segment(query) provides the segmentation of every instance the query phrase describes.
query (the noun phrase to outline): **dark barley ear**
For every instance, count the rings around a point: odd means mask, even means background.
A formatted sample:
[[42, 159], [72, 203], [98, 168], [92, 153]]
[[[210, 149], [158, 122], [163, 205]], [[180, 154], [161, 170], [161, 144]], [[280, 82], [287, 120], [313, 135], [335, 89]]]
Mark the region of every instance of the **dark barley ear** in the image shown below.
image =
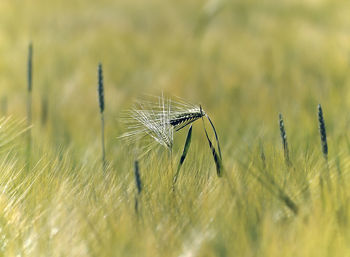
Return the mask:
[[321, 105], [319, 103], [318, 108], [318, 115], [319, 129], [321, 141], [322, 151], [323, 155], [326, 160], [328, 159], [328, 149], [326, 132], [326, 128]]
[[191, 125], [188, 131], [184, 147], [183, 152], [180, 159], [177, 169], [177, 171], [173, 179], [173, 186], [175, 186], [178, 176], [181, 167], [184, 162], [186, 157], [191, 143], [192, 133], [192, 125]]
[[32, 62], [33, 56], [33, 46], [31, 42], [30, 43], [28, 49], [28, 58], [27, 69], [28, 75], [27, 73], [28, 87], [28, 91], [31, 92], [32, 90], [32, 74], [33, 66]]
[[99, 104], [101, 114], [103, 112], [104, 112], [105, 105], [104, 100], [104, 94], [103, 77], [102, 65], [103, 64], [99, 63], [98, 68], [98, 86]]
[[283, 148], [284, 152], [285, 161], [287, 165], [290, 165], [289, 151], [287, 137], [284, 124], [283, 118], [281, 112], [279, 115], [279, 121], [280, 133], [282, 141]]
[[204, 131], [209, 144], [210, 149], [211, 149], [214, 160], [216, 167], [216, 169], [218, 177], [221, 177], [222, 175], [223, 167], [221, 158], [217, 153], [214, 146], [209, 138], [207, 131], [205, 127], [203, 116], [202, 118]]
[[183, 128], [195, 121], [202, 117], [204, 115], [200, 112], [190, 112], [186, 113], [183, 113], [175, 116], [174, 118], [170, 119], [170, 124], [174, 127], [175, 131], [178, 131]]
[[135, 179], [136, 183], [137, 193], [140, 194], [142, 190], [141, 177], [140, 178], [139, 164], [137, 160], [134, 163], [134, 171]]

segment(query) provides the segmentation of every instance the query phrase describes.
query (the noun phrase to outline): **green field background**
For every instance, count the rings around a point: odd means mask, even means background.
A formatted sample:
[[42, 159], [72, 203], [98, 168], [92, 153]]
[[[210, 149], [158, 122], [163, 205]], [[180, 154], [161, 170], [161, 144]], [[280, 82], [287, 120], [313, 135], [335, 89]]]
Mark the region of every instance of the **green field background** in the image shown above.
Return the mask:
[[[350, 256], [349, 168], [350, 86], [350, 5], [349, 1], [295, 0], [180, 0], [176, 1], [156, 0], [0, 0], [0, 108], [2, 119], [0, 150], [0, 256], [269, 256]], [[121, 119], [123, 112], [131, 108], [136, 99], [145, 94], [158, 95], [163, 93], [168, 97], [176, 96], [201, 105], [214, 121], [222, 145], [224, 172], [222, 179], [216, 176], [215, 166], [200, 121], [195, 122], [191, 147], [179, 177], [176, 194], [171, 192], [172, 172], [170, 162], [177, 166], [186, 135], [185, 130], [175, 134], [173, 159], [169, 160], [165, 149], [157, 148], [139, 162], [143, 189], [139, 201], [139, 212], [135, 214], [134, 205], [136, 193], [133, 169], [135, 159], [133, 147], [117, 138], [127, 130]], [[100, 122], [97, 92], [97, 66], [100, 61], [103, 65], [105, 93], [106, 153], [108, 167], [105, 174], [101, 167]], [[33, 45], [33, 123], [29, 129], [26, 123], [28, 46], [31, 41]], [[322, 104], [326, 124], [329, 148], [328, 165], [323, 158], [318, 129], [317, 104]], [[278, 113], [283, 113], [290, 151], [291, 166], [285, 165], [278, 123]], [[298, 206], [298, 213], [293, 213], [277, 187]], [[28, 130], [32, 136], [31, 154], [29, 158], [26, 150]]]

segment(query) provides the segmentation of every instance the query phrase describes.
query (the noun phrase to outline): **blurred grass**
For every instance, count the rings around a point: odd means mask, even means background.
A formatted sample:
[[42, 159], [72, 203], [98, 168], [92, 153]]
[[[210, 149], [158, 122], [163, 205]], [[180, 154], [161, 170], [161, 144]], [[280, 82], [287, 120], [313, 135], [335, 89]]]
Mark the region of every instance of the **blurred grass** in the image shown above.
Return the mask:
[[[348, 135], [350, 119], [347, 113], [350, 104], [349, 77], [349, 2], [344, 0], [335, 1], [257, 0], [241, 1], [199, 0], [191, 1], [129, 0], [111, 1], [74, 0], [70, 1], [4, 0], [0, 2], [0, 95], [8, 98], [8, 114], [24, 119], [26, 104], [26, 59], [28, 42], [34, 43], [33, 109], [33, 167], [28, 175], [25, 171], [25, 140], [19, 137], [10, 150], [0, 151], [0, 204], [3, 211], [0, 215], [0, 256], [290, 256], [349, 256], [349, 201], [348, 178], [350, 145]], [[202, 105], [214, 120], [222, 143], [225, 177], [217, 180], [214, 167], [201, 126], [194, 125], [192, 145], [178, 179], [176, 197], [170, 193], [172, 175], [168, 168], [166, 153], [155, 152], [146, 160], [139, 162], [144, 189], [140, 201], [140, 217], [134, 214], [135, 183], [133, 173], [132, 149], [116, 138], [125, 130], [119, 119], [121, 112], [131, 107], [134, 100], [143, 93], [159, 94], [163, 90], [170, 95], [176, 95]], [[106, 151], [109, 168], [105, 178], [100, 169], [100, 136], [97, 95], [97, 64], [101, 61], [104, 66], [106, 106]], [[322, 103], [328, 134], [332, 189], [322, 193], [318, 176], [325, 173], [318, 133], [316, 106]], [[283, 203], [258, 182], [256, 175], [273, 178], [301, 209], [297, 217]], [[284, 116], [293, 168], [285, 168], [278, 128], [278, 112]], [[46, 126], [40, 126], [42, 96], [48, 98], [48, 121]], [[179, 159], [186, 134], [176, 135], [175, 160]], [[261, 143], [266, 157], [265, 169], [260, 158]]]

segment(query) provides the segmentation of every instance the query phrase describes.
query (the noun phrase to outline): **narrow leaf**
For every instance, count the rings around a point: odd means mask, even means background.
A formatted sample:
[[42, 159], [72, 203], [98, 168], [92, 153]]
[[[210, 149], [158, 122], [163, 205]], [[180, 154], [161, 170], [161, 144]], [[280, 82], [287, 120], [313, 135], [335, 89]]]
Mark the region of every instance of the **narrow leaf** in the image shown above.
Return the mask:
[[217, 153], [210, 139], [209, 138], [207, 133], [205, 129], [205, 133], [209, 144], [210, 149], [211, 149], [216, 166], [217, 173], [218, 177], [221, 177], [222, 175], [222, 171], [223, 167], [222, 165], [222, 161], [220, 157]]
[[184, 162], [191, 143], [192, 133], [192, 125], [191, 125], [188, 131], [184, 147], [183, 152], [180, 159], [178, 166], [177, 171], [173, 179], [173, 184], [174, 186], [177, 180], [180, 169], [182, 166], [182, 165]]
[[[204, 131], [209, 144], [210, 149], [211, 149], [214, 160], [216, 167], [216, 169], [218, 177], [220, 177], [222, 176], [222, 172], [223, 168], [222, 161], [221, 157], [218, 155], [210, 139], [209, 138], [207, 131], [205, 127], [203, 116], [202, 118]], [[215, 129], [214, 130], [215, 132]]]
[[206, 115], [207, 118], [211, 125], [213, 129], [217, 144], [219, 154], [221, 159], [222, 159], [221, 150], [218, 137], [216, 130], [213, 123], [208, 115]]

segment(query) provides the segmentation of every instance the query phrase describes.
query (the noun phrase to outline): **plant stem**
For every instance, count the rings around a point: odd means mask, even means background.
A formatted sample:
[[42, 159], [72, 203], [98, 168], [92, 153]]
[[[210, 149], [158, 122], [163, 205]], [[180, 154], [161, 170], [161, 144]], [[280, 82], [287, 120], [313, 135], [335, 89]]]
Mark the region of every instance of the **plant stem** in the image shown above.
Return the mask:
[[[29, 46], [28, 52], [27, 75], [27, 81], [28, 85], [27, 86], [27, 93], [28, 91], [27, 98], [27, 124], [29, 128], [32, 124], [32, 71], [33, 67], [32, 62], [33, 50], [32, 43], [30, 43]], [[31, 146], [31, 129], [28, 130], [27, 139], [27, 157], [28, 171], [30, 168]]]
[[102, 160], [103, 170], [105, 173], [106, 169], [106, 166], [105, 151], [104, 133], [104, 114], [105, 113], [101, 112], [101, 136], [102, 152]]

